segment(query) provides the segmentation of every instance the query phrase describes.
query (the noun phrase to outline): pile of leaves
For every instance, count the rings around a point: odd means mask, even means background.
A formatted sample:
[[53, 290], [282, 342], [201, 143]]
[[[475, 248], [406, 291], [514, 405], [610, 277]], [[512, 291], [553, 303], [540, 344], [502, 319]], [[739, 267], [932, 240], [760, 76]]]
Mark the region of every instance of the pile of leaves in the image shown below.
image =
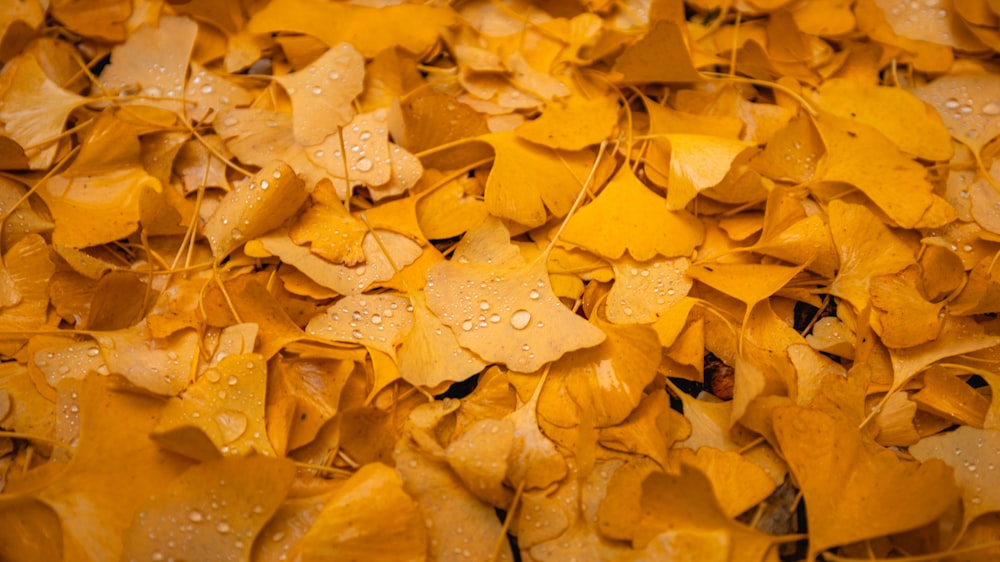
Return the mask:
[[992, 560], [1000, 554], [1000, 267], [1000, 72], [1000, 4], [992, 0], [725, 0], [468, 0], [461, 2], [267, 0], [25, 0], [0, 2], [0, 558], [6, 560], [656, 560], [904, 559]]

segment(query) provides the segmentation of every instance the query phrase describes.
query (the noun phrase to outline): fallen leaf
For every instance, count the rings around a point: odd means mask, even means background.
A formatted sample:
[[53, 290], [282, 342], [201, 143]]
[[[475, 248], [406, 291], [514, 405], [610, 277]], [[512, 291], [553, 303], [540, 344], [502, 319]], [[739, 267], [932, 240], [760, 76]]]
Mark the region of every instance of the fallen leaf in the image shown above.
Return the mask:
[[[812, 509], [808, 513], [811, 558], [830, 547], [915, 528], [937, 518], [957, 500], [959, 493], [944, 462], [932, 461], [921, 464], [900, 460], [894, 453], [873, 446], [844, 421], [822, 412], [798, 407], [786, 407], [775, 410], [774, 427], [781, 450]], [[919, 488], [925, 492], [918, 495], [909, 492]]]
[[671, 211], [667, 209], [665, 200], [648, 189], [638, 180], [628, 166], [623, 166], [593, 201], [579, 210], [568, 222], [562, 236], [564, 241], [584, 248], [610, 259], [620, 259], [626, 251], [637, 261], [647, 261], [655, 256], [672, 257], [687, 256], [703, 240], [703, 226], [685, 211]]

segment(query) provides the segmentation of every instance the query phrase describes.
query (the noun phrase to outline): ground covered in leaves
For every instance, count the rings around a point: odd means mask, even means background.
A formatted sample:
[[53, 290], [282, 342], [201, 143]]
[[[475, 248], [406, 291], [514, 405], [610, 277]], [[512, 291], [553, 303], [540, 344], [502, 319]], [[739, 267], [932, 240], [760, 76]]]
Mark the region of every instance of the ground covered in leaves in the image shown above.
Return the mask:
[[736, 561], [900, 559], [993, 560], [1000, 554], [1000, 272], [1000, 143], [999, 3], [992, 0], [693, 0], [469, 0], [454, 2], [267, 0], [5, 0], [0, 9], [0, 560], [437, 560]]

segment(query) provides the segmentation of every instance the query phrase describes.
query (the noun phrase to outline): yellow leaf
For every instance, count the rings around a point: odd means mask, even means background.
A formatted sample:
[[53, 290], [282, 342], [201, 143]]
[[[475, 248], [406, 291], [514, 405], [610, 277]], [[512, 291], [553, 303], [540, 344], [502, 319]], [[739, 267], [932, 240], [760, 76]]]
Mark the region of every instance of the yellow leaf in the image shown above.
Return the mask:
[[[397, 274], [393, 266], [403, 268], [413, 263], [422, 253], [420, 246], [405, 236], [385, 230], [376, 230], [375, 233], [381, 242], [381, 247], [371, 232], [366, 234], [362, 243], [362, 249], [365, 255], [365, 261], [354, 266], [334, 264], [312, 253], [309, 249], [295, 244], [283, 230], [277, 230], [257, 240], [265, 254], [278, 256], [283, 262], [296, 268], [317, 283], [344, 295], [358, 294], [367, 290], [374, 285], [389, 281]], [[382, 247], [387, 248], [392, 260], [383, 252]]]
[[936, 519], [957, 500], [959, 491], [953, 482], [950, 469], [941, 461], [931, 461], [921, 464], [901, 460], [896, 454], [866, 441], [846, 420], [836, 419], [820, 411], [797, 407], [783, 407], [774, 413], [774, 429], [783, 454], [804, 495], [810, 532], [809, 559], [830, 547], [916, 528]]
[[587, 97], [577, 93], [561, 100], [554, 100], [547, 103], [540, 117], [525, 123], [516, 129], [516, 133], [522, 138], [538, 144], [564, 150], [579, 150], [591, 145], [597, 144], [609, 137], [613, 128], [617, 125], [619, 108], [616, 97], [604, 91]]
[[[539, 403], [539, 414], [547, 420], [561, 426], [579, 425], [581, 414], [587, 415], [596, 428], [621, 423], [638, 406], [647, 385], [653, 380], [659, 360], [659, 342], [654, 331], [645, 326], [608, 324], [598, 316], [594, 322], [607, 336], [600, 345], [568, 355], [553, 364]], [[568, 408], [556, 395], [566, 395], [570, 400]]]
[[227, 456], [242, 455], [254, 450], [260, 454], [273, 456], [274, 452], [266, 433], [264, 410], [264, 398], [266, 387], [266, 367], [260, 355], [246, 353], [226, 356], [216, 365], [208, 369], [178, 398], [172, 398], [165, 407], [151, 438], [170, 450], [197, 459], [212, 459], [222, 454]]
[[361, 468], [332, 494], [301, 543], [303, 559], [309, 561], [359, 560], [413, 562], [424, 562], [427, 558], [427, 534], [417, 504], [403, 489], [403, 483], [396, 471], [381, 463], [371, 463]]
[[325, 340], [354, 343], [377, 349], [385, 353], [392, 354], [394, 349], [411, 329], [415, 321], [413, 308], [406, 297], [389, 293], [382, 293], [374, 295], [352, 295], [343, 297], [332, 305], [325, 311], [311, 319], [305, 329], [307, 333]]
[[850, 302], [859, 311], [865, 308], [869, 301], [869, 289], [872, 277], [879, 275], [893, 274], [906, 268], [914, 263], [913, 252], [897, 237], [865, 206], [842, 203], [836, 200], [829, 204], [829, 221], [831, 234], [840, 257], [840, 266], [835, 279], [830, 288], [831, 293]]
[[937, 110], [951, 134], [978, 152], [1000, 133], [1000, 78], [991, 74], [961, 74], [943, 76], [924, 86], [920, 86], [914, 89], [914, 94]]
[[504, 544], [494, 553], [495, 538], [502, 536], [502, 523], [497, 517], [493, 506], [486, 504], [474, 495], [463, 485], [463, 481], [451, 470], [450, 465], [419, 449], [413, 439], [403, 439], [396, 447], [394, 457], [406, 491], [416, 500], [421, 516], [418, 524], [427, 530], [429, 547], [426, 551], [430, 560], [442, 560], [457, 556], [473, 560], [486, 560], [491, 558], [508, 561], [513, 560], [508, 544]]
[[221, 259], [248, 240], [264, 234], [276, 228], [297, 211], [307, 197], [303, 180], [295, 175], [289, 166], [281, 162], [276, 162], [260, 170], [254, 177], [239, 185], [225, 196], [205, 225], [204, 233], [210, 244], [215, 258]]
[[157, 27], [146, 23], [133, 33], [125, 42], [115, 46], [111, 52], [111, 62], [100, 75], [100, 87], [111, 92], [128, 91], [138, 86], [141, 97], [127, 102], [160, 108], [178, 115], [182, 115], [187, 71], [198, 31], [198, 25], [192, 20], [185, 17], [162, 16]]
[[565, 242], [577, 245], [610, 259], [617, 260], [627, 251], [637, 261], [646, 261], [658, 255], [666, 257], [688, 256], [703, 239], [703, 227], [693, 216], [684, 211], [671, 211], [667, 209], [665, 200], [652, 192], [637, 179], [628, 166], [623, 166], [593, 201], [579, 210], [567, 223], [562, 236]]
[[276, 78], [291, 98], [294, 134], [296, 140], [303, 146], [316, 145], [348, 123], [353, 115], [352, 100], [362, 91], [363, 73], [363, 57], [350, 43], [337, 43], [304, 69]]
[[949, 132], [942, 122], [941, 117], [911, 92], [898, 87], [863, 85], [849, 79], [833, 79], [825, 81], [816, 93], [815, 100], [822, 109], [844, 119], [851, 119], [875, 128], [904, 152], [924, 159], [941, 161], [950, 159], [953, 153]]
[[609, 321], [618, 324], [640, 324], [653, 322], [687, 295], [692, 285], [691, 279], [685, 274], [690, 264], [688, 258], [655, 258], [641, 263], [624, 254], [621, 259], [611, 262], [615, 275], [615, 282], [608, 294], [606, 305], [606, 314]]
[[83, 102], [84, 98], [63, 89], [48, 77], [36, 59], [29, 55], [22, 55], [6, 63], [0, 76], [0, 101], [0, 120], [3, 124], [3, 132], [19, 144], [28, 160], [31, 169], [44, 169], [49, 167], [56, 157], [58, 146], [57, 140], [71, 111]]
[[[826, 113], [814, 120], [828, 152], [817, 168], [816, 180], [826, 182], [841, 182], [853, 185], [869, 198], [898, 225], [908, 229], [919, 225], [938, 197], [933, 194], [933, 187], [927, 179], [927, 171], [923, 166], [907, 157], [888, 139], [876, 130], [866, 125]], [[885, 182], [886, 177], [893, 177], [893, 182]]]
[[413, 323], [411, 328], [403, 334], [396, 352], [397, 362], [401, 378], [413, 385], [433, 388], [447, 381], [461, 382], [482, 371], [488, 364], [475, 354], [460, 346], [459, 342], [452, 330], [430, 311], [422, 294], [416, 292], [411, 298], [413, 313]]
[[106, 377], [90, 376], [84, 381], [77, 406], [81, 412], [79, 441], [70, 463], [54, 482], [33, 494], [56, 511], [62, 523], [62, 541], [64, 548], [85, 552], [88, 560], [119, 560], [124, 553], [126, 531], [150, 497], [160, 492], [189, 465], [189, 461], [163, 452], [147, 437], [155, 424], [162, 402], [146, 396], [113, 391]]
[[[667, 187], [667, 208], [671, 210], [682, 210], [700, 192], [721, 182], [728, 172], [735, 158], [752, 144], [740, 140], [706, 135], [671, 134], [661, 137], [666, 145], [664, 149], [670, 154], [670, 166], [665, 178], [662, 170], [654, 169], [650, 166], [646, 168], [651, 180]], [[654, 139], [653, 143], [661, 142], [660, 139]]]
[[512, 132], [489, 134], [480, 138], [493, 147], [496, 155], [485, 188], [486, 207], [491, 215], [516, 222], [527, 227], [539, 226], [548, 220], [547, 210], [557, 217], [564, 216], [569, 210], [593, 161], [593, 156], [589, 150], [573, 152], [560, 151], [531, 144]]
[[[596, 345], [605, 339], [602, 331], [567, 309], [553, 293], [544, 260], [538, 259], [527, 265], [505, 263], [501, 253], [480, 263], [465, 263], [460, 259], [436, 263], [428, 271], [426, 288], [427, 304], [431, 311], [454, 332], [460, 345], [470, 350], [486, 361], [504, 363], [511, 369], [521, 372], [532, 372], [568, 352]], [[497, 247], [506, 252], [502, 239]], [[510, 249], [509, 240], [504, 244]]]
[[245, 458], [231, 458], [211, 460], [188, 469], [146, 503], [130, 527], [125, 537], [127, 556], [133, 559], [173, 559], [180, 560], [247, 559], [259, 532], [285, 498], [295, 476], [295, 468], [290, 461], [257, 456]]
[[666, 20], [656, 21], [640, 39], [628, 47], [616, 60], [613, 71], [621, 74], [621, 81], [632, 83], [653, 82], [696, 82], [702, 80], [701, 76], [694, 67], [681, 29], [676, 22]]
[[383, 50], [398, 46], [413, 53], [419, 53], [431, 47], [437, 39], [442, 29], [456, 22], [457, 17], [451, 10], [427, 5], [398, 4], [376, 7], [364, 5], [340, 4], [330, 4], [321, 0], [294, 0], [283, 4], [269, 4], [263, 9], [254, 14], [247, 26], [248, 30], [254, 33], [267, 33], [281, 31], [290, 31], [312, 35], [331, 46], [343, 41], [351, 43], [366, 58], [373, 57]]
[[954, 469], [955, 480], [961, 490], [963, 505], [963, 518], [965, 527], [981, 514], [1000, 511], [1000, 473], [995, 469], [1000, 462], [1000, 433], [996, 430], [983, 430], [963, 425], [954, 431], [930, 436], [911, 446], [909, 450], [917, 459], [925, 462], [930, 458], [938, 459]]

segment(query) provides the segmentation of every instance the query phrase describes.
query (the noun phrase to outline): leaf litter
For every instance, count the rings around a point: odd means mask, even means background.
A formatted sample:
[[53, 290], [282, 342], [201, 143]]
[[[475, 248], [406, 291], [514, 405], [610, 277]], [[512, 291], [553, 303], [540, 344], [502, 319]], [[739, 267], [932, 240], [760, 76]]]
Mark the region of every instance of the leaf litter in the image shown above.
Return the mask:
[[0, 558], [16, 560], [800, 560], [994, 560], [1000, 553], [1000, 367], [1000, 151], [999, 5], [987, 0], [904, 2], [596, 2], [552, 4], [481, 0], [456, 4], [280, 2], [28, 2], [1, 11], [0, 27]]

